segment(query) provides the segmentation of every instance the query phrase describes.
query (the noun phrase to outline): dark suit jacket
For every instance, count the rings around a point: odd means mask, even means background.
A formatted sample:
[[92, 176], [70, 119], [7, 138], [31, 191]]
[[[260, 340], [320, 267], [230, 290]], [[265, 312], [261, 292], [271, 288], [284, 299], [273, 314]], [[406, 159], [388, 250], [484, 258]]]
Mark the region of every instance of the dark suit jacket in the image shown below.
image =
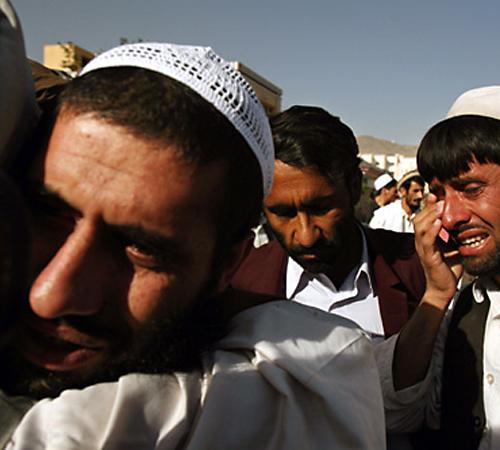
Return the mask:
[[[381, 229], [374, 229], [364, 228], [373, 278], [375, 294], [378, 296], [383, 325], [386, 337], [396, 334], [406, 322], [417, 306], [425, 289], [425, 281], [424, 274], [414, 247], [414, 238], [412, 234], [404, 233], [397, 233]], [[281, 246], [276, 240], [258, 249], [253, 249], [232, 278], [231, 285], [236, 288], [249, 290], [255, 292], [279, 296], [285, 299], [285, 284], [287, 255]]]

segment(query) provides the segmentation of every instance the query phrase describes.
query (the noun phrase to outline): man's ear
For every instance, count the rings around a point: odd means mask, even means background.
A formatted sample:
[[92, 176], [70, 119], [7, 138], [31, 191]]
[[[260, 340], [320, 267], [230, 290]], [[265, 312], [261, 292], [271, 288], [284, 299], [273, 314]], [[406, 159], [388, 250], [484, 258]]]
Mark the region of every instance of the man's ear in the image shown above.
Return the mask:
[[352, 175], [349, 180], [346, 180], [347, 186], [349, 190], [351, 198], [352, 204], [354, 206], [357, 204], [360, 198], [361, 194], [362, 178], [362, 174], [361, 169], [357, 168]]
[[231, 280], [241, 264], [247, 256], [251, 250], [253, 245], [253, 232], [247, 238], [233, 245], [223, 261], [224, 267], [221, 274], [217, 288], [217, 292], [221, 292], [227, 288]]

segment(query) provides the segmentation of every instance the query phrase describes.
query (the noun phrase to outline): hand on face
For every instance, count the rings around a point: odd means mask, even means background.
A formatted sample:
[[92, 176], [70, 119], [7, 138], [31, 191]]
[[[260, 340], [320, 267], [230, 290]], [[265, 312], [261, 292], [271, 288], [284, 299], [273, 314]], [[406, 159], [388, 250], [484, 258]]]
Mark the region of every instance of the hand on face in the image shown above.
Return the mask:
[[455, 294], [457, 283], [463, 272], [463, 267], [460, 261], [460, 256], [458, 251], [451, 245], [444, 246], [439, 234], [442, 229], [442, 217], [444, 206], [444, 201], [437, 201], [437, 197], [433, 194], [429, 194], [425, 207], [416, 217], [414, 221], [415, 231], [416, 248], [424, 270], [426, 278], [426, 292], [425, 296], [441, 308], [446, 307]]

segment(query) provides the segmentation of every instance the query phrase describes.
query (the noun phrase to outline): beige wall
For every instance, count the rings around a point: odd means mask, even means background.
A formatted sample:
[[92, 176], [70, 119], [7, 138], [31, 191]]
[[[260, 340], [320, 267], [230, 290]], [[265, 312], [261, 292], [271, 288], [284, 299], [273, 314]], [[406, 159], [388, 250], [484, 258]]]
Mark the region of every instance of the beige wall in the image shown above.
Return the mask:
[[44, 59], [43, 64], [49, 68], [68, 71], [72, 73], [76, 73], [80, 71], [83, 66], [93, 58], [95, 54], [72, 43], [61, 43], [57, 44], [49, 44], [44, 46]]

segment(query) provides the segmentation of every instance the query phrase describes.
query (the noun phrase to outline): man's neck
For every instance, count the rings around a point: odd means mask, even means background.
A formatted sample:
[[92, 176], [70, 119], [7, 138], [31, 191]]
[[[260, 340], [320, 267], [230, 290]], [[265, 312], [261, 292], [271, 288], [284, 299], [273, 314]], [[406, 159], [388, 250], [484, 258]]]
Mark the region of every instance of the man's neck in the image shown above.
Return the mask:
[[363, 244], [362, 234], [361, 236], [362, 231], [357, 224], [353, 224], [352, 230], [349, 237], [346, 240], [344, 250], [335, 261], [335, 266], [325, 272], [328, 277], [336, 287], [340, 287], [348, 275], [360, 262], [362, 255]]
[[405, 198], [403, 198], [402, 201], [402, 207], [405, 212], [410, 219], [412, 215], [413, 215], [415, 211], [408, 205]]
[[376, 204], [380, 207], [384, 206], [385, 204], [384, 200], [383, 200], [382, 196], [378, 196], [374, 198]]

